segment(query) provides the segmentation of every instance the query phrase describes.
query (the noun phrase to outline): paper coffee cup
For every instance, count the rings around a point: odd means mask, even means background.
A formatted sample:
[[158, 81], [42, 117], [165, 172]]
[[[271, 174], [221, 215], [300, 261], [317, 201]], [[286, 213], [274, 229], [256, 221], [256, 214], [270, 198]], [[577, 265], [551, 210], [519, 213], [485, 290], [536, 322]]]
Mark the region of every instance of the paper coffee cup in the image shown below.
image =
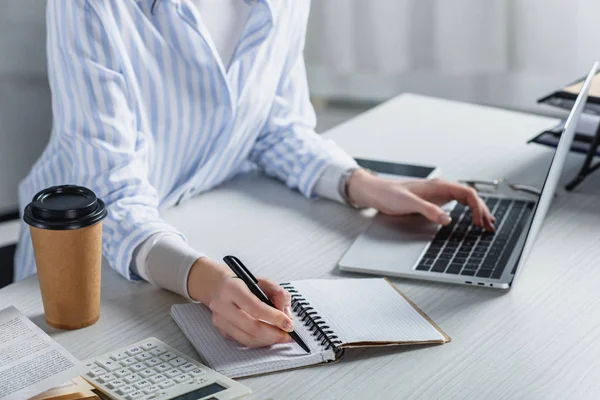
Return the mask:
[[63, 185], [48, 188], [36, 194], [24, 211], [24, 221], [29, 225], [44, 308], [46, 322], [53, 327], [61, 329], [78, 329], [94, 324], [99, 318], [100, 308], [102, 238], [102, 221], [107, 215], [105, 204], [90, 189], [72, 185]]

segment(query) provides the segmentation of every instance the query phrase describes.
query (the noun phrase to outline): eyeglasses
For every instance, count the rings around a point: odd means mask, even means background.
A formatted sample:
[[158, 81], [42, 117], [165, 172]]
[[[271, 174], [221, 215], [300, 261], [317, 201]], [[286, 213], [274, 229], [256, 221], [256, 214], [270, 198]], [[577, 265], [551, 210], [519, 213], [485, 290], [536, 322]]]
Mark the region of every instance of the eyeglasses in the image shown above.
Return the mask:
[[528, 193], [539, 197], [541, 194], [541, 190], [537, 188], [531, 186], [514, 184], [510, 182], [503, 178], [499, 179], [496, 179], [492, 181], [466, 180], [461, 180], [460, 183], [464, 184], [471, 187], [480, 192], [489, 192], [496, 191], [503, 185], [514, 191], [518, 191]]

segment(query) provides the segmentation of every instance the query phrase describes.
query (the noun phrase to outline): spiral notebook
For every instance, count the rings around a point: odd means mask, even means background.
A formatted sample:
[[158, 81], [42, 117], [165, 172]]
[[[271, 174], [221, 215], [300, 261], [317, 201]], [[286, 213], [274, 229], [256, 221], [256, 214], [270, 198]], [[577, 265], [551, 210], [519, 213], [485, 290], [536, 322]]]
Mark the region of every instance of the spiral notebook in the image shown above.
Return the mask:
[[346, 348], [423, 344], [441, 344], [451, 341], [449, 337], [426, 315], [385, 279], [341, 279], [336, 280], [303, 280], [282, 284], [292, 295], [292, 305], [296, 332], [311, 349], [309, 355], [294, 342], [255, 349], [248, 348], [234, 341], [225, 339], [212, 324], [210, 311], [202, 304], [172, 305], [171, 315], [206, 364], [221, 373], [233, 378], [256, 375], [338, 361]]

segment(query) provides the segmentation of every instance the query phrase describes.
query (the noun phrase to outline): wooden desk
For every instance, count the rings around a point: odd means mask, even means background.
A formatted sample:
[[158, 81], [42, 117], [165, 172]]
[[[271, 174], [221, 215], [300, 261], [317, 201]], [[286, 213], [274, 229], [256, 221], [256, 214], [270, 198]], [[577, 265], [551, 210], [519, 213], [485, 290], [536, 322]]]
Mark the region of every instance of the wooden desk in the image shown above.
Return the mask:
[[[509, 293], [480, 288], [394, 279], [395, 283], [454, 339], [448, 345], [415, 349], [353, 350], [338, 364], [242, 380], [253, 389], [255, 399], [405, 398], [434, 399], [529, 399], [600, 398], [600, 301], [597, 293], [600, 285], [600, 174], [594, 175], [576, 193], [557, 196], [532, 253], [514, 288]], [[370, 216], [324, 200], [308, 201], [273, 180], [253, 175], [242, 177], [165, 213], [165, 218], [183, 231], [193, 245], [217, 259], [230, 252], [239, 256], [254, 270], [277, 281], [305, 278], [355, 276], [337, 271], [336, 264], [358, 234], [368, 226]], [[440, 165], [444, 176], [452, 178], [507, 178], [534, 185], [542, 180], [553, 151], [524, 143], [533, 135], [557, 122], [553, 119], [412, 95], [403, 95], [327, 133], [353, 155]], [[0, 290], [0, 306], [14, 304], [82, 360], [152, 335], [195, 357], [195, 352], [168, 315], [171, 304], [184, 301], [175, 295], [143, 283], [129, 283], [105, 267], [103, 281], [102, 316], [98, 323], [84, 330], [69, 332], [55, 331], [45, 325], [37, 280], [33, 277]], [[581, 157], [571, 155], [564, 180], [574, 175]]]

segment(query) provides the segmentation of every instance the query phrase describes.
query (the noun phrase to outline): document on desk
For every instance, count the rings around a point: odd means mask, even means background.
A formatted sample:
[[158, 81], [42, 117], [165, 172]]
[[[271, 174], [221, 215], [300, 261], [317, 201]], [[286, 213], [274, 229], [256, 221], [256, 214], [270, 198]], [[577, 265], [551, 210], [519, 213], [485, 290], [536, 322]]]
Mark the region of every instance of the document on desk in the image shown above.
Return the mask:
[[0, 311], [0, 400], [11, 400], [28, 399], [86, 372], [85, 366], [65, 349], [53, 340], [30, 320], [19, 312], [15, 307], [11, 306]]

